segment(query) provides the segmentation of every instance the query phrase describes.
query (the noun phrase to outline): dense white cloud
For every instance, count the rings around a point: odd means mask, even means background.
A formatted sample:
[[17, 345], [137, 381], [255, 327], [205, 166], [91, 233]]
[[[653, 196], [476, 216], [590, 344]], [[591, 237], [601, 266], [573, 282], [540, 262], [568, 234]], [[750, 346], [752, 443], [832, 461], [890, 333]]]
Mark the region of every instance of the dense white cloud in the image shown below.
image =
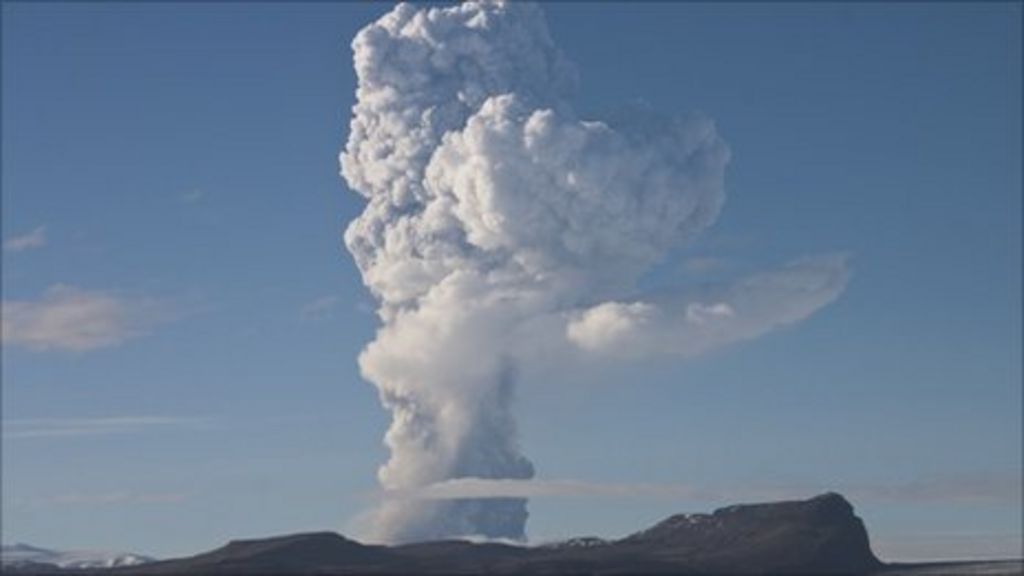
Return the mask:
[[19, 252], [34, 248], [44, 247], [47, 243], [46, 226], [38, 226], [30, 232], [19, 236], [10, 237], [4, 241], [3, 246], [4, 251], [11, 252]]
[[33, 350], [56, 350], [85, 351], [119, 345], [128, 340], [145, 334], [153, 325], [166, 317], [166, 309], [156, 301], [143, 299], [131, 299], [107, 292], [83, 290], [72, 286], [60, 284], [49, 287], [39, 300], [5, 300], [2, 304], [2, 341], [4, 345], [17, 345]]
[[699, 233], [715, 219], [723, 199], [722, 180], [728, 152], [709, 121], [668, 121], [656, 131], [648, 127], [620, 126], [615, 128], [600, 122], [585, 122], [551, 109], [530, 109], [518, 96], [504, 95], [486, 100], [479, 111], [467, 121], [465, 129], [448, 133], [427, 167], [425, 185], [437, 198], [437, 210], [427, 212], [437, 220], [424, 223], [433, 230], [449, 222], [463, 232], [467, 244], [500, 260], [509, 274], [521, 275], [523, 282], [551, 284], [556, 289], [591, 295], [629, 286], [671, 247]]
[[[379, 299], [382, 327], [358, 359], [363, 376], [376, 386], [393, 419], [384, 441], [392, 454], [378, 475], [385, 492], [403, 492], [462, 478], [521, 481], [533, 477], [533, 465], [520, 453], [512, 410], [519, 367], [539, 349], [567, 352], [563, 356], [662, 353], [690, 356], [800, 320], [836, 297], [846, 280], [842, 259], [815, 260], [755, 276], [718, 290], [712, 299], [655, 300], [635, 293], [638, 280], [669, 253], [713, 224], [724, 202], [724, 175], [730, 152], [709, 119], [634, 112], [612, 122], [580, 118], [572, 108], [576, 72], [552, 42], [539, 7], [517, 2], [466, 2], [452, 7], [419, 9], [404, 3], [362, 30], [352, 42], [358, 87], [348, 141], [341, 157], [342, 172], [350, 187], [366, 199], [366, 207], [345, 231], [345, 241], [372, 293]], [[502, 538], [523, 538], [526, 513], [523, 498], [384, 502], [376, 513], [374, 539], [411, 540], [471, 534]]]
[[621, 351], [646, 332], [658, 311], [655, 306], [642, 302], [625, 303], [613, 302], [606, 302], [583, 311], [568, 323], [566, 335], [572, 343], [588, 351]]

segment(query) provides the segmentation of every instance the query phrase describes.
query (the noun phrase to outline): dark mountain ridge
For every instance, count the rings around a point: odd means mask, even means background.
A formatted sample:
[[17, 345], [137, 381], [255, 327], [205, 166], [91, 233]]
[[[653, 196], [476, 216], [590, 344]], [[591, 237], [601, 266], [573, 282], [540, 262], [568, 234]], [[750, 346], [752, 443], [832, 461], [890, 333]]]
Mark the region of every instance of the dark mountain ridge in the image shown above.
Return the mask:
[[[232, 541], [221, 548], [191, 557], [150, 563], [138, 566], [86, 572], [114, 576], [133, 574], [158, 576], [176, 574], [209, 575], [243, 574], [266, 575], [292, 575], [535, 574], [576, 574], [583, 575], [646, 574], [706, 575], [731, 574], [811, 574], [820, 575], [917, 574], [913, 565], [885, 566], [872, 552], [864, 525], [842, 495], [827, 493], [807, 500], [730, 506], [707, 514], [674, 515], [647, 529], [618, 540], [583, 538], [533, 547], [494, 543], [475, 543], [459, 540], [426, 542], [394, 546], [365, 545], [331, 532], [299, 534], [272, 538]], [[1005, 563], [1003, 572], [984, 572], [988, 574], [1014, 574], [1020, 563]], [[950, 564], [951, 569], [967, 569], [967, 564]], [[47, 570], [19, 571], [43, 575]]]
[[332, 533], [303, 534], [259, 540], [234, 541], [219, 549], [188, 558], [154, 563], [117, 572], [121, 574], [447, 574], [781, 574], [860, 574], [872, 572], [884, 566], [871, 551], [863, 523], [855, 516], [851, 505], [841, 495], [829, 493], [808, 500], [732, 506], [707, 514], [673, 516], [648, 529], [618, 540], [578, 539], [559, 544], [531, 547], [492, 543], [474, 543], [458, 540], [417, 543], [389, 547], [364, 545]]

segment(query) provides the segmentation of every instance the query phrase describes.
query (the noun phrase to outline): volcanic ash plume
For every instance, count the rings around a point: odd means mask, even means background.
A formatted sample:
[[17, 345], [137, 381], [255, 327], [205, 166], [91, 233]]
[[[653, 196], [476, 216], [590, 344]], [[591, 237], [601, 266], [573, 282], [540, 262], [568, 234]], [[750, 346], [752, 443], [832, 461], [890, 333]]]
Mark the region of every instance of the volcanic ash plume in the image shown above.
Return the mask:
[[[392, 455], [378, 473], [385, 492], [408, 492], [456, 478], [529, 479], [534, 466], [520, 453], [511, 409], [519, 366], [541, 340], [575, 354], [602, 353], [628, 339], [642, 346], [630, 354], [672, 349], [672, 339], [698, 350], [757, 335], [776, 325], [799, 320], [836, 296], [844, 281], [842, 262], [796, 263], [797, 282], [784, 270], [725, 292], [721, 301], [686, 303], [679, 313], [669, 304], [662, 319], [658, 303], [624, 298], [634, 290], [638, 278], [669, 251], [713, 223], [723, 200], [723, 173], [730, 153], [709, 121], [660, 119], [618, 124], [579, 120], [571, 105], [576, 72], [551, 41], [540, 9], [527, 3], [467, 2], [453, 7], [422, 9], [402, 4], [360, 32], [353, 42], [358, 87], [349, 139], [341, 158], [344, 179], [368, 201], [364, 211], [346, 230], [345, 241], [371, 291], [380, 300], [381, 329], [359, 358], [362, 375], [375, 385], [393, 420], [385, 439]], [[527, 515], [525, 498], [384, 501], [373, 516], [377, 540], [404, 541], [473, 535], [522, 539]], [[782, 317], [773, 317], [771, 303], [792, 293], [808, 304], [786, 306]], [[764, 283], [770, 288], [768, 296], [751, 295]], [[634, 339], [650, 323], [654, 334]]]

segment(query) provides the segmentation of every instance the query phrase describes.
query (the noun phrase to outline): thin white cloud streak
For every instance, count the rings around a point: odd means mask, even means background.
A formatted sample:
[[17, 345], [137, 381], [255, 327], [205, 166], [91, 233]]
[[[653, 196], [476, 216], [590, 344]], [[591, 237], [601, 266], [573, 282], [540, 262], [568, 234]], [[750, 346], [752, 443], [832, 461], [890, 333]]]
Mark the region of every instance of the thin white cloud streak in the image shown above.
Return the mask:
[[681, 500], [707, 502], [766, 501], [807, 497], [809, 491], [792, 488], [708, 489], [680, 483], [603, 483], [569, 479], [528, 479], [524, 480], [510, 479], [459, 478], [408, 490], [386, 490], [379, 493], [382, 498], [388, 500], [443, 500], [521, 498], [567, 498], [629, 500]]
[[30, 249], [43, 247], [47, 244], [46, 226], [39, 226], [30, 232], [19, 236], [12, 237], [4, 241], [3, 246], [4, 251], [9, 252], [21, 252]]
[[386, 491], [382, 494], [387, 498], [435, 500], [470, 498], [564, 498], [568, 497], [628, 499], [639, 498], [694, 498], [700, 492], [689, 486], [680, 484], [661, 484], [641, 483], [629, 484], [597, 483], [568, 479], [541, 480], [460, 478], [436, 483], [418, 489]]
[[122, 417], [52, 419], [47, 418], [3, 420], [2, 429], [4, 439], [16, 439], [74, 437], [119, 434], [133, 434], [158, 430], [178, 429], [203, 426], [208, 420], [203, 418], [156, 416], [128, 416]]
[[41, 499], [42, 503], [54, 505], [73, 505], [96, 506], [144, 504], [163, 504], [180, 503], [187, 500], [188, 495], [181, 492], [146, 492], [116, 491], [103, 493], [70, 493], [53, 495]]
[[152, 299], [131, 299], [110, 292], [86, 290], [62, 284], [49, 287], [38, 300], [5, 300], [2, 304], [2, 344], [19, 346], [35, 351], [58, 350], [81, 352], [116, 346], [148, 333], [153, 326], [170, 318], [166, 304]]
[[501, 498], [571, 498], [641, 500], [679, 500], [732, 503], [806, 498], [827, 491], [837, 491], [855, 502], [906, 503], [931, 502], [1020, 502], [1021, 478], [1010, 475], [993, 475], [974, 478], [948, 478], [902, 484], [875, 484], [828, 486], [804, 484], [786, 487], [781, 486], [706, 488], [682, 483], [604, 483], [570, 479], [503, 479], [463, 478], [448, 480], [409, 490], [386, 490], [379, 493], [383, 498], [399, 500], [435, 500]]

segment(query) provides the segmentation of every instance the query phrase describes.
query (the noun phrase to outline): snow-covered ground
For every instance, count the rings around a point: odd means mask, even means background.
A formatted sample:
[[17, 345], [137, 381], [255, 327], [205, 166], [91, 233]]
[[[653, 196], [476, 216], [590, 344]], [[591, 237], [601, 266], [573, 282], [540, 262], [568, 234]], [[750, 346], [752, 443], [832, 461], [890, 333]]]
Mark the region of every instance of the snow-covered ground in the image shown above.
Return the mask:
[[1019, 576], [1024, 575], [1024, 560], [1009, 560], [1003, 561], [951, 562], [892, 568], [881, 573], [885, 576]]
[[0, 548], [0, 563], [4, 566], [12, 566], [30, 563], [52, 564], [64, 568], [103, 568], [108, 567], [131, 566], [153, 561], [153, 559], [142, 555], [126, 553], [88, 550], [82, 551], [55, 551], [24, 544], [5, 545]]

